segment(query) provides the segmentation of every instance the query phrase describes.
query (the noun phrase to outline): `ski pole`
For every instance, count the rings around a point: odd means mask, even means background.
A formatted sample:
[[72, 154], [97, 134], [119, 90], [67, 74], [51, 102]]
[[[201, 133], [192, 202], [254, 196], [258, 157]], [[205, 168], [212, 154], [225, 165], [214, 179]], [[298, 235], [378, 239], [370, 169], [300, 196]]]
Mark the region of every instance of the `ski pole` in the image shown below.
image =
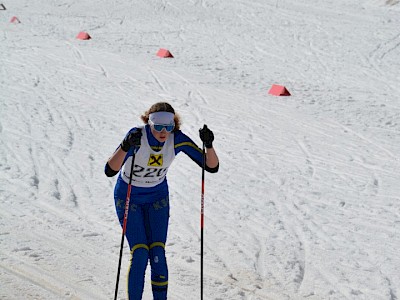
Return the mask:
[[115, 291], [114, 300], [117, 300], [117, 298], [119, 282], [121, 267], [122, 258], [124, 242], [124, 238], [126, 231], [127, 221], [129, 210], [130, 197], [131, 193], [131, 188], [132, 176], [133, 172], [136, 149], [135, 149], [132, 156], [131, 173], [130, 171], [129, 181], [126, 198], [125, 203], [124, 219], [123, 224], [120, 251], [118, 269], [116, 283]]
[[201, 300], [203, 300], [203, 264], [204, 236], [204, 192], [205, 172], [206, 157], [205, 152], [205, 144], [203, 141], [202, 150], [203, 155], [202, 170], [202, 175], [201, 196], [201, 245], [201, 266], [200, 268], [201, 286], [200, 290], [201, 294]]

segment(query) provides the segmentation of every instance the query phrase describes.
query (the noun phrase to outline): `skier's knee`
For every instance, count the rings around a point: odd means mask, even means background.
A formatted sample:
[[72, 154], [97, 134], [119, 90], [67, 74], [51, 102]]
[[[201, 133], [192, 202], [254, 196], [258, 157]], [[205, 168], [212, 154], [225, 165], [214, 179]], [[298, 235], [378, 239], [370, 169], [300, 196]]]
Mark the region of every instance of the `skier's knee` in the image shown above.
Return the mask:
[[137, 268], [141, 269], [145, 269], [146, 268], [149, 256], [149, 248], [147, 245], [143, 244], [138, 244], [131, 248], [132, 261], [132, 265], [133, 265]]
[[149, 248], [149, 254], [152, 266], [160, 265], [161, 266], [166, 265], [165, 250], [165, 244], [161, 242], [154, 242], [156, 243], [152, 243]]
[[167, 264], [165, 256], [165, 247], [164, 243], [158, 242], [150, 245], [150, 254], [149, 252], [151, 263], [151, 274], [153, 294], [154, 292], [159, 293], [165, 293], [167, 289], [168, 281], [168, 271]]

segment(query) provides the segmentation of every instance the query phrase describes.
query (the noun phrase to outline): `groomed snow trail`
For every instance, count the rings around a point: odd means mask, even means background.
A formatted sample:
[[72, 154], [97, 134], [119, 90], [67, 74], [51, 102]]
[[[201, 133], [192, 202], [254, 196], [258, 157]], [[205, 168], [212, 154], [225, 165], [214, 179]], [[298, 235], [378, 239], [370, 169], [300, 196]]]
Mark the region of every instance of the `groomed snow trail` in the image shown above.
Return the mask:
[[[400, 9], [396, 1], [260, 1], [188, 1], [176, 0], [127, 3], [123, 1], [54, 1], [44, 4], [39, 1], [16, 0], [6, 4], [7, 10], [0, 12], [0, 291], [0, 299], [109, 299], [113, 297], [121, 233], [114, 211], [113, 198], [114, 179], [107, 179], [103, 173], [104, 164], [129, 128], [140, 123], [139, 115], [156, 101], [169, 101], [181, 115], [185, 132], [199, 143], [198, 130], [205, 122], [216, 134], [215, 144], [221, 163], [220, 173], [206, 175], [205, 215], [205, 299], [397, 299], [400, 295], [399, 224], [400, 214], [399, 162], [400, 140], [399, 70], [400, 66]], [[167, 251], [169, 267], [169, 299], [199, 299], [200, 209], [201, 170], [182, 153], [168, 174], [171, 194], [171, 217]], [[292, 97], [274, 97], [266, 94], [272, 83], [285, 84]], [[129, 262], [129, 248], [125, 247], [119, 299], [126, 299], [125, 277]], [[169, 48], [175, 59], [159, 59], [155, 54], [159, 48]], [[93, 40], [80, 42], [74, 38], [82, 30], [88, 31]], [[151, 299], [151, 292], [147, 281], [143, 299]], [[7, 21], [16, 14], [22, 24], [11, 24]]]

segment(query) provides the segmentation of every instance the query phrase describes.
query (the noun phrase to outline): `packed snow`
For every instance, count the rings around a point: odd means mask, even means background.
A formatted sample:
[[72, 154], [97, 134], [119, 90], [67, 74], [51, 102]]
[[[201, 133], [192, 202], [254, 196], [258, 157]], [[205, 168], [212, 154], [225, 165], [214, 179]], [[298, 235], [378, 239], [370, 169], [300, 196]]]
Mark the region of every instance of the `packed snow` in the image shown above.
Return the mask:
[[[215, 147], [220, 159], [220, 173], [205, 175], [204, 298], [217, 300], [306, 299], [400, 299], [400, 5], [398, 0], [251, 0], [167, 0], [139, 1], [65, 0], [61, 1], [15, 0], [3, 2], [0, 20], [0, 299], [112, 299], [115, 287], [121, 232], [114, 208], [113, 189], [116, 178], [107, 178], [103, 171], [105, 163], [130, 128], [141, 123], [139, 116], [155, 102], [164, 101], [171, 103], [183, 119], [182, 130], [200, 144], [197, 130], [205, 124], [215, 133]], [[201, 169], [181, 153], [168, 173], [171, 196], [171, 217], [166, 250], [169, 268], [169, 299], [200, 299], [200, 225]], [[119, 299], [127, 299], [125, 284], [130, 255], [125, 242]], [[292, 93], [289, 97], [272, 96], [268, 92], [273, 83], [283, 85]], [[175, 58], [160, 58], [156, 54], [160, 48], [169, 49]], [[143, 299], [152, 299], [150, 285], [147, 280]], [[79, 41], [76, 37], [82, 30], [93, 38]], [[15, 15], [20, 22], [9, 22]]]

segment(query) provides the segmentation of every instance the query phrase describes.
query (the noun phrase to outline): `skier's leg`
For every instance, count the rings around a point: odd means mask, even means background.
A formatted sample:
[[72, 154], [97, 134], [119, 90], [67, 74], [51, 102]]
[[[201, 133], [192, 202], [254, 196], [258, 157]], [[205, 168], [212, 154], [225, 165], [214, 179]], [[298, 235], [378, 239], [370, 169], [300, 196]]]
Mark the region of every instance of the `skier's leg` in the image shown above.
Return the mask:
[[153, 300], [163, 300], [167, 299], [168, 279], [168, 271], [166, 259], [165, 254], [165, 243], [155, 242], [150, 245], [150, 251], [151, 273], [151, 280], [153, 295]]
[[[129, 300], [141, 300], [143, 292], [145, 271], [148, 263], [149, 249], [144, 225], [143, 208], [141, 205], [136, 205], [130, 202], [130, 205], [127, 222], [126, 235], [131, 251], [131, 262], [128, 275], [128, 290]], [[126, 195], [126, 186], [120, 185], [118, 190], [115, 190], [115, 205], [117, 213], [121, 226], [123, 225], [125, 199]]]
[[128, 290], [129, 300], [141, 300], [142, 298], [144, 288], [145, 276], [145, 271], [147, 266], [149, 253], [147, 245], [143, 244], [137, 244], [132, 248], [131, 253], [132, 254], [131, 263], [128, 273]]
[[145, 273], [149, 257], [149, 249], [146, 235], [144, 222], [145, 208], [141, 205], [131, 204], [127, 222], [127, 226], [126, 237], [130, 246], [131, 252], [131, 264], [129, 268], [128, 279], [128, 290], [129, 300], [141, 300], [143, 292], [145, 279]]
[[149, 252], [151, 267], [151, 279], [153, 295], [153, 300], [163, 300], [167, 299], [168, 277], [168, 272], [167, 263], [165, 255], [165, 246], [167, 235], [169, 216], [169, 202], [168, 195], [162, 199], [152, 204], [149, 208], [149, 232], [148, 236], [149, 246]]

